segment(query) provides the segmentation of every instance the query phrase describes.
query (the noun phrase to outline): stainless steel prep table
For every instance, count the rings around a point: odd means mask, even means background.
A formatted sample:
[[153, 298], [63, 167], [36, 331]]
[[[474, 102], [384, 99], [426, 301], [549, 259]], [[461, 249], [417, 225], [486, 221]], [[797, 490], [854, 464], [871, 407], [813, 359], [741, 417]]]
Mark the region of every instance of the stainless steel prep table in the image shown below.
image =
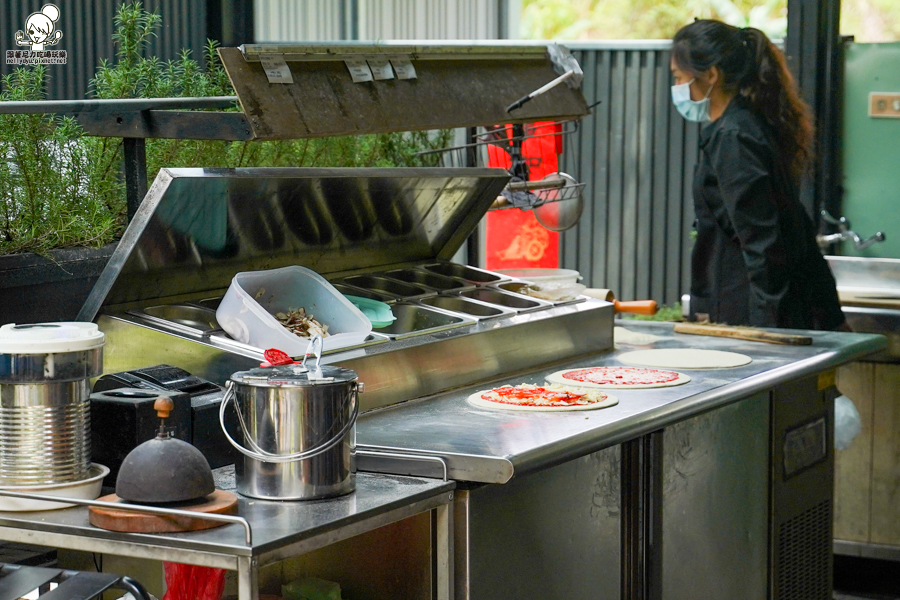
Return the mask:
[[[672, 324], [619, 321], [620, 325], [663, 338], [650, 346], [623, 345], [614, 350], [397, 405], [362, 415], [358, 428], [359, 443], [399, 454], [414, 453], [444, 459], [451, 477], [462, 481], [454, 500], [456, 597], [460, 599], [520, 598], [539, 590], [547, 598], [660, 599], [737, 598], [830, 598], [833, 413], [833, 368], [885, 347], [883, 336], [810, 331], [812, 346], [785, 346], [672, 333]], [[613, 408], [567, 413], [510, 412], [470, 407], [465, 398], [474, 391], [504, 384], [542, 383], [546, 374], [564, 368], [623, 364], [616, 359], [622, 352], [653, 347], [718, 349], [748, 354], [754, 361], [737, 369], [685, 370], [693, 381], [677, 387], [614, 391], [621, 401]], [[432, 466], [424, 462], [380, 461], [361, 456], [361, 469], [427, 474]]]
[[[445, 469], [466, 488], [454, 493], [455, 587], [459, 598], [529, 597], [542, 588], [547, 598], [659, 598], [639, 591], [665, 585], [667, 599], [683, 589], [697, 597], [759, 598], [795, 586], [830, 586], [831, 400], [817, 385], [817, 375], [879, 349], [885, 341], [877, 336], [816, 333], [811, 348], [782, 347], [693, 336], [674, 336], [668, 324], [627, 323], [631, 327], [664, 335], [659, 347], [676, 345], [748, 352], [756, 361], [741, 369], [694, 372], [696, 381], [678, 388], [620, 392], [620, 406], [574, 414], [514, 414], [468, 407], [464, 398], [475, 390], [504, 383], [541, 382], [545, 374], [564, 367], [617, 363], [612, 347], [613, 305], [600, 299], [521, 312], [521, 301], [501, 303], [509, 312], [484, 321], [422, 305], [420, 288], [382, 274], [399, 270], [414, 281], [425, 271], [487, 291], [504, 276], [449, 262], [509, 177], [507, 173], [481, 169], [279, 169], [163, 169], [86, 304], [80, 318], [97, 321], [107, 336], [108, 368], [126, 370], [164, 361], [216, 382], [260, 360], [264, 350], [230, 340], [213, 320], [188, 318], [198, 311], [212, 317], [235, 272], [300, 264], [350, 288], [372, 284], [360, 293], [396, 292], [393, 307], [402, 307], [400, 326], [361, 345], [326, 356], [326, 362], [355, 369], [365, 383], [356, 454], [360, 471], [439, 477]], [[803, 472], [780, 475], [786, 447]], [[330, 235], [317, 238], [306, 228], [313, 213]], [[348, 219], [348, 199], [357, 199], [358, 218]], [[659, 533], [677, 553], [660, 553]], [[454, 297], [454, 291], [434, 289], [430, 297]], [[685, 572], [680, 563], [703, 568], [703, 573]], [[186, 318], [158, 319], [161, 310]], [[448, 316], [458, 326], [445, 330]], [[756, 575], [751, 582], [739, 566]]]
[[[717, 408], [788, 381], [826, 371], [884, 348], [885, 340], [879, 335], [820, 332], [807, 332], [815, 342], [809, 346], [786, 346], [705, 336], [673, 334], [671, 324], [621, 320], [617, 324], [664, 338], [649, 346], [621, 345], [620, 349], [460, 389], [366, 413], [359, 417], [358, 442], [365, 446], [384, 447], [445, 458], [451, 479], [475, 482], [498, 483], [612, 446], [665, 426]], [[557, 413], [516, 412], [475, 408], [465, 401], [476, 390], [523, 383], [542, 384], [546, 375], [564, 368], [622, 365], [616, 356], [631, 350], [684, 347], [730, 351], [748, 355], [754, 360], [746, 366], [726, 369], [685, 369], [693, 380], [676, 387], [609, 391], [621, 399], [618, 405], [605, 409]], [[422, 462], [417, 468], [432, 476], [440, 474]], [[361, 459], [362, 469], [370, 469], [371, 462]], [[540, 340], [522, 340], [526, 343], [540, 344]]]
[[[438, 597], [448, 599], [453, 596], [450, 577], [452, 566], [452, 514], [449, 509], [455, 483], [438, 480], [358, 473], [355, 493], [324, 501], [290, 502], [264, 501], [239, 496], [239, 515], [249, 522], [252, 533], [252, 544], [245, 543], [245, 531], [238, 525], [228, 525], [208, 530], [175, 534], [137, 534], [113, 532], [93, 527], [88, 521], [88, 509], [84, 507], [34, 512], [0, 512], [0, 540], [155, 560], [171, 561], [237, 571], [240, 600], [255, 600], [258, 596], [258, 571], [265, 565], [314, 550], [424, 512], [432, 511], [433, 576]], [[234, 488], [232, 473], [230, 483], [218, 484], [223, 489]]]

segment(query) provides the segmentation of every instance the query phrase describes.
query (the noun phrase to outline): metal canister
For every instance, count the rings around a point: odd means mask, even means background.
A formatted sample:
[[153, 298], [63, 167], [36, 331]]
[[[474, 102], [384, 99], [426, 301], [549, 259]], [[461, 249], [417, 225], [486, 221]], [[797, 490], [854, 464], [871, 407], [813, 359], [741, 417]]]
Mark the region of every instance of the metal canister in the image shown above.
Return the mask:
[[55, 484], [80, 481], [88, 478], [91, 465], [90, 438], [90, 378], [102, 374], [102, 348], [106, 337], [93, 323], [61, 322], [20, 325], [8, 324], [0, 327], [0, 486], [17, 486]]
[[[358, 393], [363, 389], [354, 370], [331, 366], [310, 368], [297, 364], [263, 367], [234, 373], [227, 384], [228, 389], [220, 409], [220, 420], [228, 440], [245, 456], [235, 464], [237, 490], [240, 494], [261, 499], [302, 500], [332, 497], [352, 492], [355, 488], [355, 467], [353, 451], [355, 446], [355, 423], [359, 408]], [[234, 403], [244, 443], [232, 439], [224, 425], [224, 415], [230, 402]]]

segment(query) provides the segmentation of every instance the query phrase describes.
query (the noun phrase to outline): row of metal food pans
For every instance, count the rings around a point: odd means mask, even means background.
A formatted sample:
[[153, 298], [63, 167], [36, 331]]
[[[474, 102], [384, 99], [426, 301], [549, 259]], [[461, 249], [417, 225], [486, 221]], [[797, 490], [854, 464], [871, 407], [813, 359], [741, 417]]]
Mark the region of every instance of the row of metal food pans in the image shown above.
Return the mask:
[[[344, 295], [364, 297], [389, 304], [396, 319], [391, 325], [374, 330], [367, 340], [367, 344], [428, 334], [473, 324], [484, 320], [541, 310], [557, 305], [577, 302], [582, 299], [554, 302], [536, 298], [519, 293], [527, 282], [510, 278], [497, 273], [453, 263], [440, 262], [377, 273], [348, 276], [332, 280], [332, 285]], [[162, 327], [203, 336], [227, 336], [217, 325], [215, 312], [221, 298], [211, 298], [194, 302], [152, 306], [130, 311], [132, 315]]]

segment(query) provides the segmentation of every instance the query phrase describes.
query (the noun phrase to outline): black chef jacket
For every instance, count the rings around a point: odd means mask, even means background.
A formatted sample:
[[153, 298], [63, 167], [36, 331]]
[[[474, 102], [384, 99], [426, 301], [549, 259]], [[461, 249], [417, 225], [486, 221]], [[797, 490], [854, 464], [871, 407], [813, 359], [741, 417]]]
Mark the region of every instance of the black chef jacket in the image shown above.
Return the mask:
[[695, 172], [693, 185], [697, 235], [692, 257], [691, 314], [706, 313], [712, 322], [739, 325], [807, 329], [835, 329], [844, 322], [831, 272], [815, 241], [815, 226], [800, 203], [797, 187], [780, 160], [774, 133], [763, 119], [751, 110], [743, 97], [737, 96], [729, 104], [719, 119], [705, 126], [701, 133], [701, 156]]

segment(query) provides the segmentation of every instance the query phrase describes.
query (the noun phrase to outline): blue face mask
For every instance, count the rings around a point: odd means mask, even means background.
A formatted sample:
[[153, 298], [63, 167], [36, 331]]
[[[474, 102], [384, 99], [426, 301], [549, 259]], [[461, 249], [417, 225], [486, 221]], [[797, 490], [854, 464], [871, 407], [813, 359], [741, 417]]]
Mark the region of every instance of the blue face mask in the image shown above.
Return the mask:
[[703, 99], [699, 101], [692, 100], [690, 96], [690, 86], [695, 80], [693, 79], [686, 83], [678, 85], [673, 85], [671, 89], [673, 103], [680, 114], [688, 121], [701, 122], [706, 122], [710, 121], [709, 96], [713, 86], [711, 85]]

